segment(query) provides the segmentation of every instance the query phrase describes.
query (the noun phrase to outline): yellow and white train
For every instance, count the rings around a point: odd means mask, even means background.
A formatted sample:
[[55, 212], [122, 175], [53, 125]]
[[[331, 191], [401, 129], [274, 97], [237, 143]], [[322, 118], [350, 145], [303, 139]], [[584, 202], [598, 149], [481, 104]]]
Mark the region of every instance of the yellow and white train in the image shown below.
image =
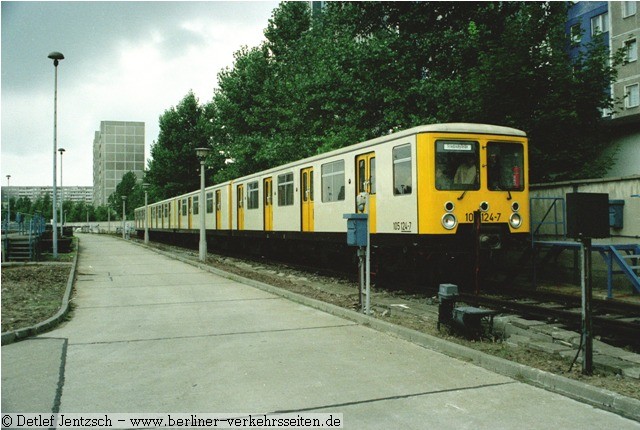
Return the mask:
[[[411, 262], [434, 252], [471, 252], [478, 246], [490, 249], [499, 249], [508, 238], [529, 233], [528, 140], [524, 131], [500, 126], [465, 123], [449, 123], [419, 126], [205, 188], [205, 202], [199, 202], [200, 190], [148, 205], [147, 220], [151, 239], [170, 240], [175, 235], [192, 235], [196, 244], [199, 227], [199, 211], [204, 210], [209, 247], [254, 249], [258, 252], [285, 252], [314, 259], [321, 248], [337, 250], [346, 245], [347, 224], [342, 214], [358, 212], [357, 196], [364, 192], [369, 194], [368, 212], [370, 220], [371, 243], [380, 255], [411, 254]], [[144, 207], [136, 209], [136, 229], [143, 231], [145, 214]]]

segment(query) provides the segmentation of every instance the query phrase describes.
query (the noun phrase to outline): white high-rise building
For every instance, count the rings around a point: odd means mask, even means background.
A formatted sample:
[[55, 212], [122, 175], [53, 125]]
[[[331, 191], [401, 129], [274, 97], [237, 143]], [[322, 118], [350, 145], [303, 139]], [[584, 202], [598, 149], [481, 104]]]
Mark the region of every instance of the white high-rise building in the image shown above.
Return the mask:
[[100, 130], [95, 132], [93, 147], [93, 173], [94, 193], [93, 202], [94, 206], [106, 205], [109, 197], [114, 191], [124, 175], [130, 171], [134, 173], [140, 182], [143, 178], [145, 163], [145, 126], [144, 122], [114, 121], [101, 121]]

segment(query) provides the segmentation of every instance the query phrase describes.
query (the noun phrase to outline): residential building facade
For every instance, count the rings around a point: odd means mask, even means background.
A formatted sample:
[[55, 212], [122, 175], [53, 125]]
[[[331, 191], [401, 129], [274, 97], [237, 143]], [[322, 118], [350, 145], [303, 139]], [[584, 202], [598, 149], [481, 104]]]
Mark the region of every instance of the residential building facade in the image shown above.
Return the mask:
[[607, 176], [611, 177], [635, 175], [640, 175], [640, 65], [638, 61], [638, 39], [640, 39], [640, 17], [638, 13], [638, 1], [612, 1], [608, 3], [611, 26], [610, 37], [610, 46], [613, 52], [623, 47], [625, 51], [625, 62], [617, 68], [618, 75], [612, 89], [614, 99], [619, 101], [611, 117], [611, 126], [615, 144], [613, 150], [616, 163]]
[[613, 111], [602, 112], [607, 119], [613, 141], [607, 155], [612, 155], [616, 162], [605, 177], [621, 177], [640, 175], [640, 66], [638, 60], [638, 52], [637, 41], [640, 35], [640, 20], [637, 1], [580, 1], [571, 3], [568, 12], [566, 30], [571, 39], [570, 55], [575, 58], [596, 36], [601, 33], [610, 51], [614, 52], [621, 48], [625, 49], [625, 62], [617, 68], [617, 79], [611, 87], [611, 94], [616, 103]]
[[[2, 188], [2, 200], [3, 202], [11, 198], [19, 199], [20, 198], [29, 198], [33, 203], [39, 198], [48, 195], [52, 198], [52, 186], [6, 186]], [[57, 186], [57, 200], [62, 201], [83, 202], [91, 204], [93, 200], [93, 187], [89, 186], [67, 186], [61, 187]]]

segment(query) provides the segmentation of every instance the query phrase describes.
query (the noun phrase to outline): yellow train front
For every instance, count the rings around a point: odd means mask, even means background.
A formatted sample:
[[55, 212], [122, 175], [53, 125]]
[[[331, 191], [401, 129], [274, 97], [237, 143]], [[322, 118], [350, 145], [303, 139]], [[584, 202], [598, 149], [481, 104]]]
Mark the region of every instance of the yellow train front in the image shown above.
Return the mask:
[[[527, 137], [524, 132], [512, 128], [481, 124], [451, 123], [419, 126], [209, 187], [206, 191], [206, 202], [199, 204], [199, 191], [150, 205], [147, 215], [152, 238], [182, 243], [195, 241], [199, 227], [199, 211], [204, 209], [209, 249], [237, 250], [287, 260], [295, 260], [335, 267], [350, 259], [354, 251], [346, 248], [346, 223], [342, 214], [358, 212], [358, 196], [365, 192], [369, 195], [369, 205], [363, 210], [369, 213], [372, 245], [378, 273], [421, 272], [439, 271], [442, 275], [435, 282], [454, 278], [461, 260], [446, 265], [455, 256], [477, 254], [477, 248], [498, 250], [512, 237], [529, 233], [529, 217]], [[139, 208], [136, 215], [138, 229], [144, 229], [144, 208]], [[183, 234], [191, 238], [169, 239]]]

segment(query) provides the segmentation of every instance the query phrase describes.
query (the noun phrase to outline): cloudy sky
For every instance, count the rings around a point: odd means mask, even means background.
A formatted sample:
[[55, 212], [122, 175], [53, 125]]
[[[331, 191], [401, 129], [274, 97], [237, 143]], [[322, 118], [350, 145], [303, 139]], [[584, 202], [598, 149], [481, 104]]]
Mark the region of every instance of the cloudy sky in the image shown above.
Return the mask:
[[264, 39], [263, 32], [278, 2], [218, 1], [198, 2], [23, 2], [1, 1], [1, 186], [7, 185], [6, 175], [11, 175], [10, 185], [52, 185], [54, 66], [48, 55], [52, 51], [62, 52], [66, 58], [58, 65], [58, 147], [65, 148], [63, 163], [63, 185], [92, 186], [92, 145], [95, 131], [103, 120], [146, 122], [146, 155], [149, 159], [149, 148], [158, 136], [158, 118], [167, 109], [177, 104], [191, 89], [202, 104], [211, 100], [219, 70], [233, 65], [233, 54], [243, 45], [256, 46]]

